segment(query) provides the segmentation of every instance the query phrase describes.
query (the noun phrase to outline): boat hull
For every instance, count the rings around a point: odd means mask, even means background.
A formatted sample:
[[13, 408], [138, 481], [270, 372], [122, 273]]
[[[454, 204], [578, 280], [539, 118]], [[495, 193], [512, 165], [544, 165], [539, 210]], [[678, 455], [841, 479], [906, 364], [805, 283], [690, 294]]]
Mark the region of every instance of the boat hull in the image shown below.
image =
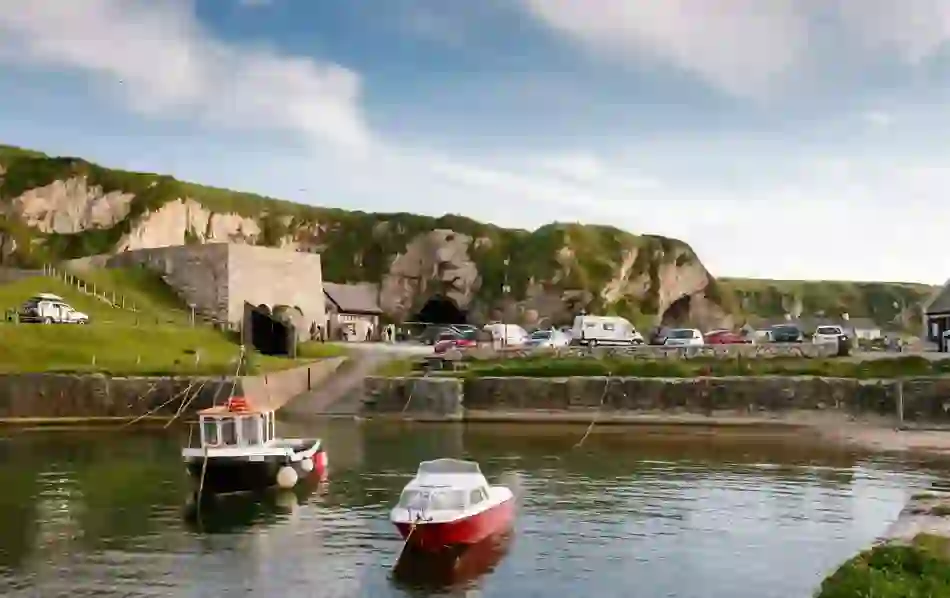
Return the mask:
[[415, 525], [403, 522], [393, 522], [408, 546], [418, 550], [437, 551], [450, 547], [464, 546], [477, 544], [495, 535], [504, 533], [510, 529], [514, 520], [515, 500], [511, 497], [485, 510], [467, 517], [448, 522], [420, 522]]
[[284, 456], [265, 457], [261, 460], [250, 461], [245, 457], [208, 457], [206, 467], [203, 458], [191, 458], [186, 461], [186, 468], [195, 485], [196, 490], [200, 488], [203, 493], [224, 494], [261, 491], [277, 486], [278, 472], [285, 466], [292, 467], [297, 475], [298, 483], [308, 480], [319, 480], [326, 479], [326, 453], [321, 449], [316, 451], [309, 461], [312, 465], [309, 470], [304, 468], [303, 461], [292, 461]]

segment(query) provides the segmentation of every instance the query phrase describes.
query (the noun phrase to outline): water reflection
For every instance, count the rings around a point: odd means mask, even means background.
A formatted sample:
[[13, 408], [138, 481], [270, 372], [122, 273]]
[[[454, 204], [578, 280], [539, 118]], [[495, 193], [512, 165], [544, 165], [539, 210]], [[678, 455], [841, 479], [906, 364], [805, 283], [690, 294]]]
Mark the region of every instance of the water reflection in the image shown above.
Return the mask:
[[458, 592], [476, 587], [479, 579], [494, 570], [509, 551], [514, 536], [513, 531], [485, 539], [480, 543], [467, 547], [448, 550], [435, 554], [407, 548], [394, 567], [393, 579], [397, 586], [423, 595]]
[[[928, 485], [936, 467], [900, 459], [874, 457], [851, 450], [830, 450], [793, 436], [750, 437], [698, 430], [596, 429], [579, 449], [571, 450], [585, 430], [581, 427], [393, 425], [332, 421], [304, 431], [325, 437], [330, 459], [330, 483], [310, 491], [242, 498], [202, 515], [201, 524], [182, 515], [183, 500], [191, 488], [178, 452], [188, 432], [29, 433], [0, 438], [0, 595], [8, 596], [392, 596], [457, 594], [477, 588], [483, 596], [597, 595], [602, 596], [671, 596], [679, 598], [808, 598], [823, 575], [885, 530], [909, 495]], [[448, 577], [392, 576], [390, 570], [403, 542], [387, 519], [389, 509], [421, 460], [457, 456], [479, 461], [489, 481], [511, 486], [520, 502], [514, 541], [497, 551], [476, 552]]]

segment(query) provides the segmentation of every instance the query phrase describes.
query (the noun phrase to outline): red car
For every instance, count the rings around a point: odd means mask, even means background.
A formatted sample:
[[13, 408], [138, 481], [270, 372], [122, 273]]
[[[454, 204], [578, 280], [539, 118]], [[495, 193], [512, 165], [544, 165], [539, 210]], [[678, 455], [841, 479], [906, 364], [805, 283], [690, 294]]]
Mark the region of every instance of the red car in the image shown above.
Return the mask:
[[434, 346], [434, 353], [441, 354], [452, 348], [464, 349], [476, 346], [475, 331], [467, 331], [463, 333], [443, 332], [438, 338]]
[[704, 334], [705, 344], [746, 344], [751, 342], [751, 340], [746, 338], [738, 333], [727, 330], [716, 330]]

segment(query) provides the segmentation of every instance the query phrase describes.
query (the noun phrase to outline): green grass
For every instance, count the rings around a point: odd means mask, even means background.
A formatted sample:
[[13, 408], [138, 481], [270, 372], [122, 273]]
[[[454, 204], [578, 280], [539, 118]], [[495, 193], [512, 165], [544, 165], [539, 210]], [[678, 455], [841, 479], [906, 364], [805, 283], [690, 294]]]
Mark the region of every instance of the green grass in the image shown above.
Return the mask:
[[540, 356], [516, 359], [469, 362], [466, 370], [444, 374], [471, 377], [539, 377], [608, 376], [691, 378], [699, 376], [766, 376], [770, 375], [835, 377], [865, 379], [886, 379], [945, 375], [950, 374], [950, 360], [933, 361], [917, 356], [857, 362], [831, 358], [827, 359], [783, 358], [752, 360], [727, 360], [723, 359], [655, 360], [575, 358], [556, 358]]
[[[0, 311], [19, 308], [27, 298], [41, 292], [53, 293], [61, 296], [73, 307], [90, 315], [91, 324], [83, 326], [72, 325], [0, 324], [0, 373], [47, 372], [100, 372], [118, 375], [199, 374], [234, 374], [240, 349], [233, 336], [202, 324], [192, 327], [179, 299], [159, 277], [145, 270], [135, 268], [81, 272], [80, 277], [98, 290], [125, 296], [127, 307], [134, 303], [137, 312], [112, 307], [106, 302], [84, 293], [56, 278], [35, 277], [0, 286]], [[310, 360], [341, 355], [345, 350], [333, 345], [316, 346], [301, 345], [297, 360], [253, 354], [248, 356], [247, 373], [285, 369]]]
[[125, 307], [129, 309], [133, 308], [145, 319], [184, 324], [190, 322], [190, 310], [173, 290], [156, 274], [144, 268], [125, 268], [123, 269], [92, 269], [75, 273], [76, 276], [95, 288], [99, 292], [110, 296], [114, 293], [119, 304], [121, 297], [125, 296]]
[[348, 356], [349, 352], [347, 348], [341, 345], [332, 343], [321, 343], [312, 341], [298, 344], [297, 351], [297, 355], [298, 359], [321, 359]]
[[[92, 324], [85, 326], [68, 325], [0, 324], [0, 373], [59, 372], [98, 372], [116, 375], [149, 375], [172, 374], [234, 375], [240, 348], [225, 335], [208, 327], [105, 325]], [[248, 356], [248, 373], [284, 369], [298, 365], [303, 361], [255, 354]]]
[[950, 596], [950, 566], [946, 539], [921, 534], [909, 546], [885, 544], [864, 552], [848, 561], [822, 583], [815, 598], [939, 598]]

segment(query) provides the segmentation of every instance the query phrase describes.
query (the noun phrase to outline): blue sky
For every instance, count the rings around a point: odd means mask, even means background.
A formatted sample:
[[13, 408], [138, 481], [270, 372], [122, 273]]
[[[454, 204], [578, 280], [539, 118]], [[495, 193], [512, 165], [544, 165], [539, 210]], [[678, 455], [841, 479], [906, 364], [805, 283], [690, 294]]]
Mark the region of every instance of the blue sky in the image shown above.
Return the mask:
[[509, 226], [532, 228], [553, 220], [615, 224], [630, 231], [675, 236], [690, 243], [717, 276], [911, 280], [941, 284], [950, 274], [943, 252], [950, 220], [946, 195], [950, 180], [947, 150], [950, 0], [433, 0], [30, 0], [0, 0], [0, 141], [95, 160], [111, 166], [175, 174], [181, 178], [326, 206], [371, 210], [459, 213]]

